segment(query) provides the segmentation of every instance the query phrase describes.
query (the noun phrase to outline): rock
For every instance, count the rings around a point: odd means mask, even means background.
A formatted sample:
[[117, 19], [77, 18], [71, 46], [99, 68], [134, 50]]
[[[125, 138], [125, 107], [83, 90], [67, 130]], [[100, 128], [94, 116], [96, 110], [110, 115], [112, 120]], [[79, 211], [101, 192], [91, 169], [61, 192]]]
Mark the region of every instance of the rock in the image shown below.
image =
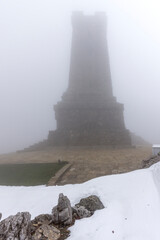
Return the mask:
[[154, 164], [158, 162], [160, 162], [160, 156], [156, 155], [157, 156], [152, 156], [151, 158], [143, 160], [142, 163], [142, 168], [147, 168]]
[[31, 239], [30, 232], [30, 222], [31, 216], [29, 212], [24, 212], [20, 213], [20, 212], [13, 216], [10, 216], [2, 221], [0, 223], [0, 239], [3, 240], [29, 240]]
[[53, 226], [51, 226], [47, 224], [42, 224], [36, 231], [34, 235], [32, 237], [33, 240], [44, 240], [42, 239], [46, 240], [44, 239], [49, 240], [56, 240], [60, 238], [60, 231], [56, 228]]
[[42, 225], [43, 223], [50, 224], [48, 223], [52, 222], [52, 215], [48, 214], [40, 214], [42, 215], [37, 215], [39, 216], [35, 217], [36, 218], [31, 221], [32, 224], [37, 224], [37, 223]]
[[2, 213], [0, 213], [0, 221], [2, 217]]
[[76, 206], [72, 208], [73, 210], [73, 216], [76, 218], [80, 219], [89, 217], [93, 214], [91, 212], [87, 210], [84, 206]]
[[96, 195], [92, 195], [86, 198], [81, 199], [79, 203], [75, 205], [75, 206], [79, 208], [81, 206], [82, 206], [92, 213], [92, 214], [97, 210], [103, 209], [104, 207], [103, 203], [100, 200]]
[[68, 198], [61, 193], [60, 195], [59, 193], [58, 205], [52, 209], [52, 217], [53, 223], [57, 224], [61, 224], [65, 226], [70, 225], [72, 222], [72, 210], [70, 202]]
[[31, 234], [35, 233], [35, 232], [37, 229], [38, 228], [42, 225], [44, 224], [48, 224], [49, 225], [52, 221], [52, 215], [48, 214], [42, 214], [36, 217], [31, 222]]

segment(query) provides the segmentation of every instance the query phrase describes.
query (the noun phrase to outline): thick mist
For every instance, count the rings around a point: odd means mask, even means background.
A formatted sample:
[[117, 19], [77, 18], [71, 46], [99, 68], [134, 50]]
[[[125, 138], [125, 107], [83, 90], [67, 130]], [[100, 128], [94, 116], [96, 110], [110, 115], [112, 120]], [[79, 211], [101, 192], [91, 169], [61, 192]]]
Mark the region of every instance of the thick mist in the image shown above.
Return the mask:
[[47, 137], [48, 131], [56, 128], [56, 123], [54, 117], [53, 105], [59, 101], [68, 84], [70, 58], [71, 36], [72, 31], [71, 24], [71, 15], [74, 10], [82, 11], [87, 14], [94, 14], [95, 11], [105, 11], [107, 16], [108, 26], [107, 35], [114, 96], [116, 96], [118, 101], [124, 104], [124, 114], [126, 127], [133, 132], [141, 136], [146, 140], [152, 143], [160, 143], [160, 116], [159, 112], [160, 96], [159, 92], [160, 86], [160, 70], [159, 66], [160, 58], [160, 33], [159, 26], [160, 18], [159, 14], [160, 4], [155, 0], [144, 1], [140, 0], [129, 1], [125, 0], [61, 0], [0, 0], [0, 153], [10, 152], [26, 147]]

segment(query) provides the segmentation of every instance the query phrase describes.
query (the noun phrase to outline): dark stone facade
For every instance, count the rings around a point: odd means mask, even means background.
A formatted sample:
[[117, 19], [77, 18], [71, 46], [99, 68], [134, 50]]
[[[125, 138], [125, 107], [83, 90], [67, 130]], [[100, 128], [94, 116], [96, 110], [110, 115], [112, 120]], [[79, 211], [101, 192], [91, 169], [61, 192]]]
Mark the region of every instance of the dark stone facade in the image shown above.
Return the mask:
[[117, 102], [115, 97], [113, 96], [110, 70], [108, 53], [106, 35], [106, 17], [104, 13], [97, 13], [92, 16], [85, 16], [80, 12], [74, 12], [72, 18], [72, 23], [73, 29], [72, 40], [71, 57], [69, 81], [68, 90], [63, 94], [61, 102], [57, 103], [54, 107], [57, 124], [57, 129], [50, 132], [48, 137], [49, 145], [60, 146], [87, 146], [98, 145], [117, 146], [131, 145], [131, 141], [129, 131], [125, 129], [123, 113], [123, 105]]

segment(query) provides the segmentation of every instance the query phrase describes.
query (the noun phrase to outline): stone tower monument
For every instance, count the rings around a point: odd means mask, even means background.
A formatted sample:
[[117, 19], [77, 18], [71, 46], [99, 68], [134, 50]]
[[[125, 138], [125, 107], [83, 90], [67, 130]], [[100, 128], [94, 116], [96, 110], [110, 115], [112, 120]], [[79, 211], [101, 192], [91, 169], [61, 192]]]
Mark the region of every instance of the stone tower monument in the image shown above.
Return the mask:
[[48, 138], [49, 145], [68, 146], [91, 146], [98, 145], [117, 146], [131, 145], [131, 141], [129, 131], [125, 129], [123, 113], [123, 105], [117, 102], [112, 92], [112, 85], [109, 62], [106, 35], [106, 17], [104, 13], [97, 13], [92, 16], [85, 16], [80, 12], [74, 12], [72, 18], [72, 25], [73, 29], [71, 55], [70, 69], [68, 89], [64, 94], [61, 101], [57, 103], [54, 107], [57, 124], [57, 129], [54, 131], [50, 131]]

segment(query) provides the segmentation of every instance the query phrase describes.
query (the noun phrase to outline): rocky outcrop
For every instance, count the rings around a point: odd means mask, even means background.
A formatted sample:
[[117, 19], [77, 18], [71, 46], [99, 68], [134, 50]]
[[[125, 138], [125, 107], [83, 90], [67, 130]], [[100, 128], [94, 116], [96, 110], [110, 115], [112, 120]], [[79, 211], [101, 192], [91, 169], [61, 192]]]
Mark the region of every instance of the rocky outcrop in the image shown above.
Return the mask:
[[31, 233], [32, 235], [35, 234], [36, 230], [41, 226], [44, 224], [45, 224], [49, 225], [52, 221], [52, 215], [48, 214], [42, 214], [36, 217], [36, 218], [31, 221]]
[[142, 168], [147, 168], [151, 166], [156, 163], [160, 162], [160, 155], [155, 155], [157, 156], [153, 156], [150, 158], [142, 161]]
[[0, 222], [0, 240], [29, 240], [31, 239], [30, 232], [30, 221], [31, 217], [30, 213], [26, 212], [22, 212], [21, 214], [20, 212], [13, 216], [10, 216], [4, 220]]
[[33, 225], [42, 224], [40, 225], [45, 224], [50, 224], [52, 221], [52, 215], [50, 214], [40, 214], [42, 215], [37, 215], [39, 216], [35, 217], [35, 219], [31, 221], [32, 225]]
[[52, 209], [52, 217], [53, 223], [57, 224], [61, 224], [65, 226], [70, 225], [72, 222], [72, 210], [71, 206], [70, 201], [67, 197], [68, 196], [64, 196], [61, 192], [61, 194], [59, 194], [58, 205]]
[[56, 227], [48, 225], [49, 224], [42, 224], [36, 231], [34, 235], [32, 236], [32, 240], [40, 240], [44, 239], [45, 240], [45, 239], [48, 240], [46, 239], [51, 240], [58, 240], [60, 237], [60, 232]]
[[42, 214], [38, 216], [33, 220], [31, 222], [31, 230], [32, 240], [39, 240], [43, 239], [47, 240], [56, 240], [60, 238], [60, 234], [61, 234], [59, 229], [54, 226], [53, 227], [52, 220], [52, 215], [48, 214]]
[[98, 197], [94, 195], [92, 195], [86, 198], [81, 199], [79, 203], [75, 205], [78, 209], [81, 205], [82, 206], [86, 209], [91, 212], [92, 215], [96, 210], [99, 210], [104, 208], [104, 206], [103, 204]]
[[72, 208], [73, 212], [73, 217], [76, 219], [80, 219], [90, 217], [92, 215], [90, 211], [89, 211], [83, 206], [76, 206]]
[[[71, 207], [70, 200], [65, 196], [61, 193], [59, 194], [58, 205], [52, 209], [52, 214], [42, 214], [38, 216], [33, 220], [31, 222], [31, 217], [30, 213], [26, 212], [18, 213], [15, 215], [7, 218], [0, 222], [0, 240], [59, 240], [64, 240], [69, 236], [70, 232], [67, 228], [73, 225], [75, 220], [84, 218], [89, 217], [93, 214], [96, 210], [104, 208], [103, 204], [97, 196], [93, 195], [86, 198], [81, 199], [80, 202], [73, 207]], [[0, 214], [1, 219], [2, 214]]]

